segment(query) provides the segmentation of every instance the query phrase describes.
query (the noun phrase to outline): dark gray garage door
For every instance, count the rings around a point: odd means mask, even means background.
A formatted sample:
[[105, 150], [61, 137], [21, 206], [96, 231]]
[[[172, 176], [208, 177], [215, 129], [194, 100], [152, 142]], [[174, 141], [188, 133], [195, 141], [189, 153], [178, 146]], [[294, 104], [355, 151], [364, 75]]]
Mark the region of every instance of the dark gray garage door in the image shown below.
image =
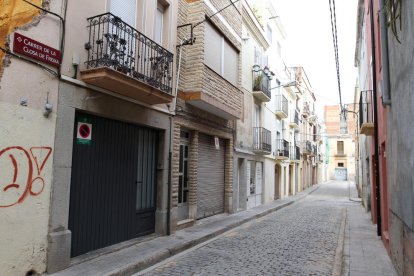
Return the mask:
[[[72, 250], [71, 255], [76, 256], [100, 248], [114, 244], [142, 235], [154, 232], [155, 223], [156, 175], [156, 159], [157, 131], [150, 129], [122, 122], [85, 114], [77, 113], [75, 123], [75, 131], [73, 148], [69, 222], [69, 228], [72, 233]], [[79, 143], [77, 131], [79, 121], [87, 121], [91, 127], [91, 138], [90, 143]]]

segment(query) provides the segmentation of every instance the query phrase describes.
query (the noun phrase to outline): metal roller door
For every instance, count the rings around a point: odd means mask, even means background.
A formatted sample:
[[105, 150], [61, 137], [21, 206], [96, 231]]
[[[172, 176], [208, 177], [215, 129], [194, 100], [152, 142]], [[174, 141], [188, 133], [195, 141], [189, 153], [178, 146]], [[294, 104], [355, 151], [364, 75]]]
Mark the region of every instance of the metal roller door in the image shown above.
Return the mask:
[[[155, 228], [156, 171], [157, 141], [158, 134], [155, 130], [91, 115], [77, 113], [75, 123], [75, 132], [73, 150], [69, 218], [69, 228], [72, 233], [72, 246], [71, 253], [72, 257], [97, 249], [154, 232]], [[77, 125], [87, 120], [91, 127], [91, 143], [79, 143], [77, 136]]]
[[225, 142], [223, 139], [219, 139], [219, 149], [216, 149], [214, 137], [199, 133], [198, 172], [197, 199], [197, 218], [203, 218], [224, 212], [224, 184], [225, 178], [224, 174], [225, 170]]

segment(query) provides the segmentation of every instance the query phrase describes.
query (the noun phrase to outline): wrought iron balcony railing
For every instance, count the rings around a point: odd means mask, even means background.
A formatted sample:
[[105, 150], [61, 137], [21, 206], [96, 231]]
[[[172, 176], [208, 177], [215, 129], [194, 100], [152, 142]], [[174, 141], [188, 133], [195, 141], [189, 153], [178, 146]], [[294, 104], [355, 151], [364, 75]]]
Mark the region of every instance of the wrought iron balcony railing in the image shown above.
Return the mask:
[[295, 109], [293, 109], [291, 114], [290, 123], [292, 124], [299, 125], [299, 112]]
[[373, 111], [371, 103], [372, 101], [373, 93], [372, 95], [372, 90], [368, 90], [366, 91], [361, 91], [360, 99], [359, 104], [359, 116], [360, 130], [361, 134], [372, 135], [373, 135], [374, 130], [373, 117]]
[[309, 116], [310, 110], [309, 104], [308, 102], [304, 102], [303, 110], [302, 114], [304, 118], [305, 117]]
[[116, 16], [110, 13], [105, 13], [87, 19], [89, 23], [88, 27], [89, 31], [89, 41], [85, 44], [85, 48], [88, 52], [88, 60], [85, 62], [87, 69], [103, 67], [108, 67], [147, 84], [168, 94], [172, 94], [173, 54], [126, 23]]
[[254, 127], [253, 130], [253, 151], [257, 152], [266, 153], [271, 153], [272, 150], [271, 145], [271, 131], [266, 129], [262, 127]]
[[312, 152], [312, 142], [308, 140], [306, 142], [306, 151], [310, 153]]
[[276, 102], [276, 113], [284, 113], [286, 118], [288, 114], [288, 101], [285, 96], [281, 95], [277, 95], [275, 96]]
[[253, 71], [253, 91], [259, 91], [263, 92], [270, 100], [271, 96], [270, 87], [269, 88], [270, 83], [269, 76], [265, 74], [266, 73], [262, 70], [260, 70], [257, 72]]
[[290, 159], [293, 160], [300, 160], [300, 148], [297, 146], [291, 146], [290, 149]]
[[280, 157], [284, 157], [289, 158], [289, 147], [290, 143], [287, 141], [283, 139], [277, 139], [276, 142], [276, 151], [275, 155]]

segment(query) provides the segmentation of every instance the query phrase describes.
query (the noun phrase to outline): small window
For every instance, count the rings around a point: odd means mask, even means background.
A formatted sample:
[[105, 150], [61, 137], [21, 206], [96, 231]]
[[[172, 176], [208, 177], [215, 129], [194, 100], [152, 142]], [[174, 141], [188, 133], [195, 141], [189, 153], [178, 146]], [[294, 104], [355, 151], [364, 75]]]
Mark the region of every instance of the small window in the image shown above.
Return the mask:
[[267, 30], [266, 32], [267, 38], [270, 44], [271, 42], [272, 44], [272, 30], [270, 26], [268, 24], [267, 26]]
[[338, 167], [344, 167], [344, 163], [340, 162], [338, 163]]
[[344, 142], [342, 141], [337, 141], [337, 154], [339, 155], [343, 155], [344, 153]]

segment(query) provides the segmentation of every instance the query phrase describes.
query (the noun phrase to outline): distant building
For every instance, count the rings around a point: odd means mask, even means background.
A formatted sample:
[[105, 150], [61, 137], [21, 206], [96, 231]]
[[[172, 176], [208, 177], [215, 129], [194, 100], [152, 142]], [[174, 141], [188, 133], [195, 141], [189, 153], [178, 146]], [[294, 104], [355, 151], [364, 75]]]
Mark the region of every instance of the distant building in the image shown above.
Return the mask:
[[341, 112], [341, 107], [338, 105], [331, 105], [329, 106], [325, 106], [325, 115], [326, 134], [328, 146], [328, 156], [329, 160], [328, 169], [328, 178], [332, 180], [355, 180], [355, 137], [356, 122], [354, 118], [350, 113], [354, 112], [353, 106], [348, 106], [346, 112]]

